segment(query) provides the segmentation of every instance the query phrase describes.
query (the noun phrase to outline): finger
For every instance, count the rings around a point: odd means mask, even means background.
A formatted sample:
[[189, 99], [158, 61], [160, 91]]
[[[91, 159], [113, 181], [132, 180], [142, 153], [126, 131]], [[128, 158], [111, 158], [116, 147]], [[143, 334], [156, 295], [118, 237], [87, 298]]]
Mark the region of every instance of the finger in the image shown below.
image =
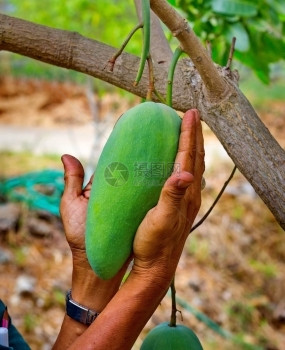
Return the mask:
[[189, 190], [186, 194], [185, 198], [188, 203], [188, 207], [187, 212], [189, 217], [193, 216], [193, 212], [197, 213], [200, 207], [201, 203], [201, 198], [202, 182], [203, 184], [202, 177], [205, 168], [204, 163], [204, 142], [203, 138], [202, 127], [198, 111], [196, 111], [196, 151], [195, 156], [194, 179], [193, 184]]
[[205, 168], [204, 159], [205, 154], [204, 147], [204, 143], [202, 130], [202, 126], [199, 115], [198, 111], [197, 110], [196, 121], [196, 149], [195, 164], [195, 168], [194, 172], [195, 176], [200, 185], [202, 181], [202, 176], [204, 172]]
[[71, 198], [75, 198], [82, 194], [82, 189], [84, 177], [84, 170], [82, 165], [79, 160], [74, 157], [70, 155], [63, 155], [61, 159], [64, 167], [64, 179], [65, 181], [64, 196], [67, 196]]
[[196, 147], [196, 116], [197, 110], [190, 110], [185, 113], [182, 122], [178, 150], [175, 161], [175, 168], [177, 173], [177, 169], [189, 172], [193, 174], [194, 172], [195, 159]]
[[171, 175], [165, 183], [162, 189], [158, 203], [156, 207], [165, 214], [169, 214], [173, 213], [173, 209], [175, 209], [175, 214], [177, 209], [180, 205], [187, 189], [194, 179], [193, 175], [191, 173], [184, 171], [180, 172], [182, 173], [177, 174], [175, 173]]

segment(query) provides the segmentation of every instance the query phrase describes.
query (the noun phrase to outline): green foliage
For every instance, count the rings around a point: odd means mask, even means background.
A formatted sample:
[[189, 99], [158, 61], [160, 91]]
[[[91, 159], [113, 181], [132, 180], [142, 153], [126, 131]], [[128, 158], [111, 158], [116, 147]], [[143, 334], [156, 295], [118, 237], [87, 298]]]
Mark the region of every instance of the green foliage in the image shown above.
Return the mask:
[[222, 65], [226, 64], [232, 39], [236, 36], [235, 57], [245, 65], [251, 68], [264, 83], [269, 83], [270, 77], [270, 64], [285, 58], [285, 42], [284, 38], [285, 30], [285, 3], [281, 0], [168, 0], [171, 4], [176, 6], [182, 10], [191, 24], [196, 34], [205, 42], [211, 42], [213, 59], [218, 63]]

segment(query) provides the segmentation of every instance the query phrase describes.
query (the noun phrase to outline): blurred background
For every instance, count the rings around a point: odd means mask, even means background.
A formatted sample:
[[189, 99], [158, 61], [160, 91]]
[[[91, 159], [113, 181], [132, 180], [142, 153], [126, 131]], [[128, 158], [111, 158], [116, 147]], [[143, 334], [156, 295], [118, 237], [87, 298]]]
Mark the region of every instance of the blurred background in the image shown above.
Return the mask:
[[[58, 208], [63, 186], [61, 155], [67, 153], [74, 155], [84, 164], [87, 179], [91, 176], [103, 146], [117, 118], [130, 107], [141, 102], [139, 98], [101, 81], [76, 72], [52, 66], [8, 52], [0, 51], [0, 285], [0, 298], [7, 303], [15, 324], [34, 350], [49, 350], [58, 333], [64, 313], [65, 293], [70, 287], [71, 259], [60, 220]], [[192, 328], [197, 334], [205, 350], [218, 349], [260, 349], [285, 350], [285, 234], [267, 208], [244, 177], [237, 171], [220, 200], [208, 218], [188, 239], [177, 270], [176, 283], [178, 302], [183, 318], [178, 314], [178, 321]], [[214, 62], [225, 65], [233, 35], [237, 38], [233, 67], [240, 73], [240, 87], [270, 131], [284, 149], [285, 143], [285, 68], [284, 60], [285, 4], [281, 1], [171, 0], [171, 4], [186, 18], [205, 45], [210, 43]], [[1, 13], [57, 28], [75, 31], [118, 48], [137, 22], [133, 1], [43, 0], [0, 0]], [[197, 220], [201, 219], [214, 200], [233, 169], [233, 163], [208, 127], [203, 124], [206, 152], [206, 187], [203, 191], [203, 202]], [[157, 324], [169, 320], [171, 311], [170, 297], [166, 296], [136, 342], [134, 349], [138, 349], [146, 333]], [[126, 51], [139, 56], [141, 48], [141, 33], [137, 32], [128, 45]], [[178, 44], [168, 31], [164, 28], [171, 47], [175, 48]]]

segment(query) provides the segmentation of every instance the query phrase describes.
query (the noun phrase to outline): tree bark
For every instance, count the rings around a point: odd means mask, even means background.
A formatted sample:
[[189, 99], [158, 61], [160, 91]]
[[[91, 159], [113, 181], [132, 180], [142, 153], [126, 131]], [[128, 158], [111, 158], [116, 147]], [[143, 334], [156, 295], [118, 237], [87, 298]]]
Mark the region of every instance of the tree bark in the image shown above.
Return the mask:
[[[250, 104], [238, 88], [233, 75], [229, 70], [214, 66], [217, 72], [200, 76], [197, 69], [189, 59], [182, 59], [178, 65], [173, 87], [173, 107], [178, 110], [185, 111], [190, 108], [198, 108], [204, 120], [217, 136], [234, 162], [269, 208], [282, 228], [285, 229], [285, 153], [259, 118]], [[120, 56], [115, 65], [113, 73], [109, 71], [107, 66], [108, 60], [117, 52], [114, 48], [94, 40], [84, 37], [77, 33], [59, 30], [32, 23], [0, 14], [0, 50], [5, 50], [17, 53], [38, 60], [84, 73], [108, 82], [139, 96], [145, 97], [147, 90], [147, 74], [144, 75], [139, 85], [134, 88], [133, 84], [140, 58], [124, 53]], [[165, 95], [167, 80], [167, 71], [165, 66], [154, 60], [154, 69], [156, 88], [161, 94]], [[207, 78], [213, 79], [214, 74], [218, 74], [219, 94], [213, 95], [210, 91], [215, 85], [214, 79], [211, 84], [207, 86]], [[205, 70], [208, 64], [203, 58], [199, 70]], [[195, 47], [191, 54], [196, 56]], [[213, 66], [211, 62], [211, 72], [213, 72]]]

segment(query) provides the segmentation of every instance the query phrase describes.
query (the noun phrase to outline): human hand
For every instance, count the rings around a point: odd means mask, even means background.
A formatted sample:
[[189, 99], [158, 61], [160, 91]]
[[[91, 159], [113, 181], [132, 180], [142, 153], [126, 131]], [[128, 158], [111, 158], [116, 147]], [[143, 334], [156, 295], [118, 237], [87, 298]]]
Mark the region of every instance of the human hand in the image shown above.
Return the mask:
[[92, 182], [92, 177], [84, 189], [83, 187], [84, 175], [84, 170], [82, 165], [78, 159], [70, 155], [63, 155], [62, 160], [64, 167], [64, 172], [65, 186], [63, 195], [61, 201], [60, 210], [67, 241], [74, 257], [82, 260], [82, 264], [87, 267], [90, 267], [86, 257], [85, 246], [85, 229], [87, 208]]
[[185, 113], [182, 123], [178, 152], [174, 163], [180, 167], [179, 171], [174, 172], [168, 179], [163, 188], [157, 205], [149, 211], [137, 230], [133, 245], [134, 259], [133, 272], [151, 274], [150, 268], [156, 273], [158, 278], [166, 279], [170, 282], [173, 276], [183, 248], [186, 240], [190, 232], [191, 227], [200, 207], [201, 201], [201, 187], [202, 175], [204, 171], [204, 150], [202, 130], [199, 114], [197, 110], [190, 110]]
[[[75, 157], [68, 155], [62, 155], [62, 161], [64, 166], [65, 176], [65, 187], [61, 202], [60, 210], [65, 232], [66, 238], [71, 250], [73, 261], [72, 284], [72, 297], [78, 302], [82, 304], [98, 311], [102, 310], [118, 289], [124, 274], [127, 267], [127, 262], [113, 279], [106, 281], [101, 280], [93, 271], [88, 261], [85, 248], [85, 232], [87, 208], [93, 177], [83, 189], [84, 171], [82, 164]], [[96, 297], [93, 296], [96, 289]]]

